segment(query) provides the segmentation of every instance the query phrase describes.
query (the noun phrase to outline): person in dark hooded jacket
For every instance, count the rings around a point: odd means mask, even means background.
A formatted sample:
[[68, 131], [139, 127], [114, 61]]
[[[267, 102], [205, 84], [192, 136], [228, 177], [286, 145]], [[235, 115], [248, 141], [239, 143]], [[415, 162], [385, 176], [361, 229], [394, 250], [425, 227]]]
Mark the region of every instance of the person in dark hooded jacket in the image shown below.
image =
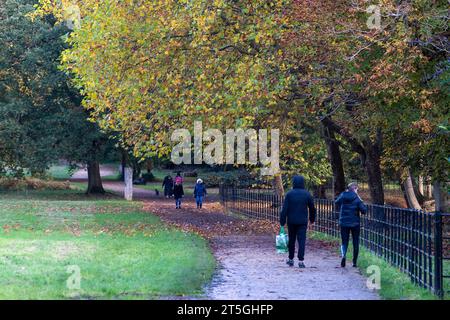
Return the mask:
[[293, 266], [294, 262], [295, 248], [295, 242], [298, 241], [299, 247], [298, 251], [299, 267], [304, 268], [304, 260], [306, 237], [306, 233], [308, 224], [308, 220], [314, 224], [316, 212], [313, 199], [310, 193], [305, 188], [304, 177], [300, 176], [293, 176], [293, 189], [286, 194], [280, 216], [280, 225], [284, 227], [287, 219], [289, 241], [288, 245], [289, 251], [289, 258], [287, 262], [288, 266]]
[[164, 196], [167, 198], [171, 197], [173, 193], [173, 184], [174, 186], [173, 178], [169, 175], [167, 175], [164, 179], [162, 185], [162, 186], [164, 189]]
[[176, 205], [176, 209], [181, 209], [181, 205], [182, 199], [184, 195], [184, 191], [183, 186], [179, 181], [176, 181], [173, 189], [173, 193], [175, 200]]
[[335, 204], [340, 207], [339, 223], [341, 231], [341, 240], [342, 238], [341, 252], [342, 256], [341, 261], [341, 267], [345, 267], [346, 263], [346, 255], [349, 242], [350, 234], [352, 234], [353, 252], [353, 267], [357, 267], [357, 260], [359, 252], [360, 219], [360, 213], [366, 214], [367, 208], [357, 193], [358, 185], [355, 183], [350, 183], [347, 190], [340, 194], [338, 198], [335, 200]]

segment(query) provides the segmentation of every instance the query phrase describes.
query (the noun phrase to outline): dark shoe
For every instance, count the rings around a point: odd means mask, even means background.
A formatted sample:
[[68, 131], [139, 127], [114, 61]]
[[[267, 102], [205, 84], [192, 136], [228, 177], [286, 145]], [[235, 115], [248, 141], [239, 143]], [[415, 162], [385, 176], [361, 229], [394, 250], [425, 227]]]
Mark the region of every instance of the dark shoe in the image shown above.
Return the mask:
[[299, 268], [306, 268], [304, 263], [302, 262], [304, 261], [300, 261], [298, 264]]
[[357, 263], [354, 261], [352, 265], [355, 269], [357, 267]]
[[288, 266], [292, 267], [294, 264], [294, 260], [292, 259], [288, 259], [286, 263], [288, 264]]
[[344, 256], [341, 260], [341, 267], [343, 267], [343, 269], [346, 265], [346, 259]]

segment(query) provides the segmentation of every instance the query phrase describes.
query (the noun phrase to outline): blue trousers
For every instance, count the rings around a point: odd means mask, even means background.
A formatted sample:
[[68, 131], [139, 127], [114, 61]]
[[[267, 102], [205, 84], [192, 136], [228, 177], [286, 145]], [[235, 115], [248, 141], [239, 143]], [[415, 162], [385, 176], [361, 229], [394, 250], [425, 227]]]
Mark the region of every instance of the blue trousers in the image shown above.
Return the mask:
[[178, 208], [182, 207], [181, 206], [182, 198], [177, 198], [178, 199], [175, 199], [177, 209]]
[[360, 226], [351, 227], [347, 227], [341, 226], [341, 240], [342, 238], [341, 253], [342, 257], [345, 257], [346, 255], [349, 243], [350, 233], [352, 234], [353, 252], [353, 262], [356, 263], [358, 258], [359, 250], [359, 242], [360, 230]]
[[203, 200], [203, 196], [196, 196], [196, 199], [197, 207], [202, 207]]

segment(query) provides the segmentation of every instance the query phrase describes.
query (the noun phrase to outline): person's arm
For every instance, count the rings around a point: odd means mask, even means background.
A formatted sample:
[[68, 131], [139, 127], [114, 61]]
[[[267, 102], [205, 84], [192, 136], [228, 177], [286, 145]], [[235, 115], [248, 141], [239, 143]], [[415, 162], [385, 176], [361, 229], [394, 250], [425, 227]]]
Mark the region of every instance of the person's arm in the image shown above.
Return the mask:
[[288, 207], [288, 197], [286, 194], [284, 201], [282, 209], [280, 213], [280, 225], [283, 226], [287, 223], [286, 222], [287, 216], [286, 218]]
[[343, 193], [342, 193], [336, 198], [335, 203], [337, 205], [341, 205], [342, 203]]
[[181, 187], [181, 195], [184, 196], [184, 190], [182, 184]]
[[316, 209], [314, 203], [314, 201], [311, 195], [309, 195], [308, 200], [309, 215], [309, 219], [312, 224], [315, 222], [316, 216]]
[[367, 207], [358, 195], [358, 209], [362, 214], [366, 214], [367, 212]]

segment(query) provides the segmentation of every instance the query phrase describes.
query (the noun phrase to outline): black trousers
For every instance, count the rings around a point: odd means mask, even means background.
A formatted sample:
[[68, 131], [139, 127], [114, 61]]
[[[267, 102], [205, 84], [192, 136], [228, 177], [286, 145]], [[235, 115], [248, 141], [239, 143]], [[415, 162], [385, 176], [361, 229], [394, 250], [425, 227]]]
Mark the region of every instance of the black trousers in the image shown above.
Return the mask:
[[341, 251], [342, 257], [345, 257], [347, 252], [349, 242], [350, 234], [351, 233], [352, 234], [353, 254], [353, 262], [357, 263], [357, 260], [359, 252], [359, 242], [360, 230], [360, 226], [352, 227], [345, 227], [341, 226], [341, 236], [342, 242]]
[[298, 242], [299, 247], [298, 250], [298, 259], [303, 262], [305, 251], [306, 237], [307, 225], [304, 225], [288, 224], [288, 231], [289, 241], [288, 245], [289, 253], [289, 259], [294, 259], [295, 253], [295, 244], [297, 240]]

